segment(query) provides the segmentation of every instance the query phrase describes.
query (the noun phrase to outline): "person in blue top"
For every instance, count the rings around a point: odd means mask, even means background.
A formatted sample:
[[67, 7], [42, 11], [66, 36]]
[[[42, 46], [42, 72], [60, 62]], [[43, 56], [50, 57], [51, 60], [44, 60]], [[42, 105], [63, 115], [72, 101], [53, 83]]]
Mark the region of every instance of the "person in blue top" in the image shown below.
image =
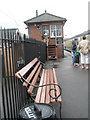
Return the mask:
[[75, 62], [75, 52], [77, 48], [77, 43], [78, 45], [77, 39], [74, 39], [72, 42], [72, 55], [73, 53], [72, 58], [73, 66]]

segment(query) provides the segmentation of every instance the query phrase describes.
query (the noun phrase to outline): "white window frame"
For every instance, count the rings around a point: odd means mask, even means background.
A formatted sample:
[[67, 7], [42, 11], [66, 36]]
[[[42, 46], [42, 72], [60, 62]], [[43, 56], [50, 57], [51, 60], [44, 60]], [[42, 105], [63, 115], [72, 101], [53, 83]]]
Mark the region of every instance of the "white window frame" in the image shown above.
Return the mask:
[[[58, 24], [54, 24], [50, 25], [50, 38], [61, 37], [62, 37], [62, 29], [62, 25]], [[57, 35], [56, 31], [59, 30], [61, 34], [61, 35]], [[57, 29], [58, 25], [60, 28], [61, 29]], [[52, 32], [51, 28], [52, 29], [53, 26], [53, 32]], [[52, 35], [52, 33], [53, 33], [53, 34]]]

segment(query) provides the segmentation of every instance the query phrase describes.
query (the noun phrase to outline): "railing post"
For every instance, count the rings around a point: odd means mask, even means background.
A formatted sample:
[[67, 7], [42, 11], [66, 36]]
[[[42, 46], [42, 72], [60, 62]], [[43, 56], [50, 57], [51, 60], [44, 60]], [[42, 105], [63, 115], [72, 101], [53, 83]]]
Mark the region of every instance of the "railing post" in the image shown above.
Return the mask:
[[55, 35], [55, 44], [57, 47], [57, 39]]
[[48, 46], [48, 40], [47, 38], [46, 42], [47, 48]]

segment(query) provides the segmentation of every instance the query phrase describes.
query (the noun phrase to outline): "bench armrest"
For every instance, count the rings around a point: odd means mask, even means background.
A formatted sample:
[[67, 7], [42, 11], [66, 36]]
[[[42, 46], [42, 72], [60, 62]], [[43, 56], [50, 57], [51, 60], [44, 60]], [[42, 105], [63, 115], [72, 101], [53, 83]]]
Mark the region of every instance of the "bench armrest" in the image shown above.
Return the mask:
[[51, 89], [49, 90], [49, 94], [52, 99], [56, 99], [56, 100], [60, 97], [62, 93], [62, 89], [61, 89], [60, 85], [56, 84], [50, 84], [52, 85], [56, 85], [59, 89], [60, 94], [58, 96], [54, 96], [54, 98], [51, 94], [51, 91], [55, 91], [56, 92], [57, 91], [56, 88]]
[[[56, 100], [60, 97], [62, 93], [62, 89], [61, 89], [60, 85], [53, 83], [42, 85], [41, 86], [35, 85], [30, 84], [32, 83], [27, 82], [25, 78], [23, 76], [22, 77], [20, 73], [18, 73], [20, 77], [21, 82], [25, 82], [29, 85], [34, 87], [35, 88], [44, 87], [50, 85], [48, 86], [54, 85], [55, 87], [55, 85], [59, 88], [60, 94], [58, 96], [54, 96], [54, 98], [51, 94], [51, 91], [55, 91], [56, 92], [57, 91], [56, 88], [51, 89], [51, 87], [49, 91], [49, 95], [52, 99], [56, 99]], [[32, 94], [34, 94], [33, 92]]]

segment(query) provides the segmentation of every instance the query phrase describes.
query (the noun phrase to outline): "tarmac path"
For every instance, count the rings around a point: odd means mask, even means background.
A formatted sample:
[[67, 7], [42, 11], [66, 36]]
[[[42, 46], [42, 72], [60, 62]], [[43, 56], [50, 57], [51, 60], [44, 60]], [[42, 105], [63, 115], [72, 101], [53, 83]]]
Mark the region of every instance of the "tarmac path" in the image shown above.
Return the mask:
[[65, 57], [61, 59], [49, 61], [48, 63], [55, 68], [56, 72], [56, 74], [58, 82], [60, 85], [62, 89], [62, 118], [88, 118], [88, 70], [84, 69], [81, 69], [81, 66], [77, 67], [74, 67], [72, 64], [72, 58], [71, 53], [65, 51]]

